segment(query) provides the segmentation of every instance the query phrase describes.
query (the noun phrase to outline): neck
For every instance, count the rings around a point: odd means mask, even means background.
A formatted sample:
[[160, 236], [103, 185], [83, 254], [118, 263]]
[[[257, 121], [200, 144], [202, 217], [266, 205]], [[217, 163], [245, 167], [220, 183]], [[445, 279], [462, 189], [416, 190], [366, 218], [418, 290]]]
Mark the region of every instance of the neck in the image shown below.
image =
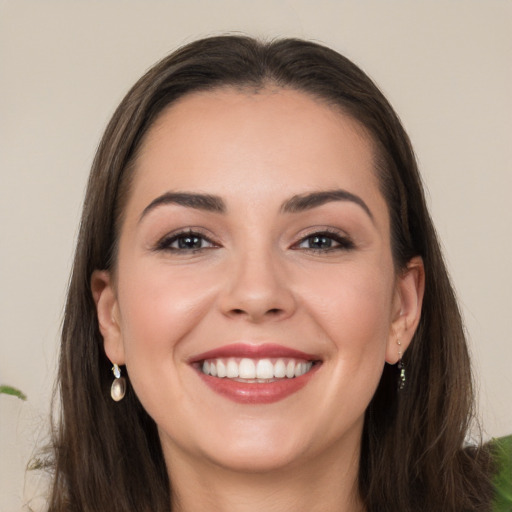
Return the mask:
[[242, 472], [219, 466], [206, 460], [191, 460], [186, 456], [182, 458], [174, 451], [172, 465], [167, 460], [173, 494], [172, 501], [172, 510], [180, 512], [198, 512], [214, 510], [220, 512], [254, 512], [264, 510], [268, 512], [282, 512], [292, 510], [296, 512], [363, 512], [364, 508], [359, 497], [358, 488], [359, 447], [341, 457], [338, 450], [335, 457], [330, 454], [299, 464], [266, 472]]

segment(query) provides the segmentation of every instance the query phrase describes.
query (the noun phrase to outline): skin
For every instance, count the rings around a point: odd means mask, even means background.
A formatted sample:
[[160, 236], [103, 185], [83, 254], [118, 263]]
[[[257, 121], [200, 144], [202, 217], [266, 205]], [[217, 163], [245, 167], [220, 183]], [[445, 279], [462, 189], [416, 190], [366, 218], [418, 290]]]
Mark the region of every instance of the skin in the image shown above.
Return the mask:
[[[289, 90], [265, 90], [255, 93], [226, 89], [186, 96], [163, 112], [147, 134], [137, 159], [135, 177], [124, 214], [115, 275], [96, 270], [91, 282], [107, 356], [114, 363], [126, 365], [131, 383], [141, 402], [157, 423], [174, 493], [173, 504], [177, 510], [253, 511], [258, 510], [350, 511], [363, 510], [357, 494], [358, 459], [365, 410], [377, 386], [385, 363], [396, 363], [410, 341], [419, 320], [424, 281], [421, 260], [415, 259], [397, 275], [391, 257], [389, 215], [374, 172], [372, 144], [356, 121], [305, 94]], [[206, 387], [188, 361], [192, 356], [234, 342], [275, 343], [317, 355], [323, 363], [305, 387], [285, 399], [271, 404], [237, 404]], [[369, 211], [353, 200], [332, 200], [302, 212], [283, 212], [282, 204], [295, 196], [340, 188], [363, 200]], [[175, 204], [161, 204], [145, 210], [155, 199], [168, 192], [204, 193], [221, 197], [226, 211], [221, 213]], [[207, 238], [201, 250], [177, 250], [178, 242], [168, 235], [191, 228]], [[331, 240], [331, 247], [312, 248], [311, 234], [326, 231], [342, 241]]]

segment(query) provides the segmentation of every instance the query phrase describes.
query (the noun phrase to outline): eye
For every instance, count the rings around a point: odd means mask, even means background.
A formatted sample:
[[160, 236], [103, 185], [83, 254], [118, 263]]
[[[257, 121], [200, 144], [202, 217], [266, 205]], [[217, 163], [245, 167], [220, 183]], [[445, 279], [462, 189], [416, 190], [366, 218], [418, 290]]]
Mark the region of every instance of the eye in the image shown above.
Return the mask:
[[295, 247], [299, 249], [302, 249], [319, 252], [326, 252], [336, 250], [348, 250], [354, 248], [353, 242], [348, 238], [337, 233], [325, 232], [317, 232], [309, 235], [298, 242]]
[[156, 247], [156, 250], [164, 250], [190, 252], [200, 251], [201, 250], [216, 247], [215, 243], [205, 236], [203, 234], [191, 231], [190, 231], [173, 234], [165, 237], [159, 241]]

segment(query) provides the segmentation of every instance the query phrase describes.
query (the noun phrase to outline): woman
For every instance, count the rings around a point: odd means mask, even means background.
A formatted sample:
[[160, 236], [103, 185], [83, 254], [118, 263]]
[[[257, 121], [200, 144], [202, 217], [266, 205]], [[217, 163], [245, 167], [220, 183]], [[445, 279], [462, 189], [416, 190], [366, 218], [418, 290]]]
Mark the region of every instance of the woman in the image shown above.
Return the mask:
[[91, 170], [63, 327], [60, 377], [62, 412], [55, 440], [55, 477], [49, 510], [165, 511], [212, 510], [466, 511], [491, 510], [493, 465], [486, 449], [463, 450], [472, 412], [471, 374], [461, 319], [425, 202], [412, 148], [396, 114], [369, 78], [346, 58], [322, 46], [294, 39], [265, 44], [243, 36], [208, 38], [186, 46], [156, 65], [127, 94], [107, 127]]

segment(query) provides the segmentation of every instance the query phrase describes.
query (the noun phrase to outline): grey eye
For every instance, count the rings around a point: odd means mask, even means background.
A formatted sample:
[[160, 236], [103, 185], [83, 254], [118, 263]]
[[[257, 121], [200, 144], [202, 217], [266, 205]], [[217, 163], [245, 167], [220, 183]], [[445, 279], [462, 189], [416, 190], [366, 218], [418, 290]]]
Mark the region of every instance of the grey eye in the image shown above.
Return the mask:
[[199, 251], [217, 246], [209, 239], [200, 233], [187, 231], [185, 232], [178, 233], [164, 238], [156, 245], [156, 250], [178, 251]]
[[316, 235], [305, 238], [299, 245], [300, 248], [315, 249], [329, 249], [333, 247], [337, 242], [334, 241], [332, 237], [325, 235]]
[[171, 247], [179, 249], [190, 250], [200, 249], [205, 246], [206, 240], [202, 237], [195, 235], [184, 235], [177, 237], [175, 241], [171, 245]]
[[325, 232], [316, 232], [318, 233], [313, 233], [299, 241], [295, 247], [299, 249], [321, 252], [326, 252], [340, 250], [349, 250], [354, 248], [354, 243], [346, 236], [337, 233]]

